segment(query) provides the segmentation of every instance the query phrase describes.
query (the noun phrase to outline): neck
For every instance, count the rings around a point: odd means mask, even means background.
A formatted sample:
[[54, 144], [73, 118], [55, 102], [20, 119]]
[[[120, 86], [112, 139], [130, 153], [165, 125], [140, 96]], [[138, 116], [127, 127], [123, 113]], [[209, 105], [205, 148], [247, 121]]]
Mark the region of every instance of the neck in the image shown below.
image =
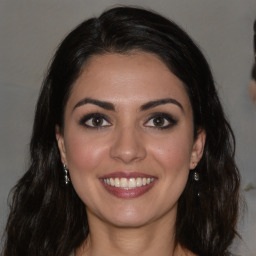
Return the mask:
[[88, 215], [90, 233], [84, 244], [77, 250], [76, 255], [79, 256], [99, 256], [97, 255], [106, 256], [113, 255], [132, 256], [136, 255], [145, 256], [161, 255], [162, 256], [184, 256], [189, 255], [182, 250], [180, 246], [175, 246], [174, 229], [174, 222], [165, 217], [160, 220], [157, 220], [151, 223], [138, 227], [118, 227], [99, 220], [96, 217]]

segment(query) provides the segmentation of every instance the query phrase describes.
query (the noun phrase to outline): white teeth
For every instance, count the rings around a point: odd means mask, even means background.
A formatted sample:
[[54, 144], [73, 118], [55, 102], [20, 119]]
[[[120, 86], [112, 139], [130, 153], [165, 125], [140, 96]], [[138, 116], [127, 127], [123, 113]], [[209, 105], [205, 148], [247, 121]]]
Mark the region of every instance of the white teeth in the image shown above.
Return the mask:
[[111, 186], [115, 186], [115, 182], [113, 178], [110, 178], [110, 182], [109, 182]]
[[125, 178], [121, 178], [120, 183], [122, 188], [124, 188], [128, 187], [128, 180]]
[[120, 187], [120, 180], [117, 178], [114, 179], [115, 185], [114, 183], [115, 187]]
[[124, 188], [125, 189], [130, 189], [147, 185], [153, 182], [154, 180], [154, 178], [144, 178], [146, 177], [140, 178], [142, 177], [134, 178], [127, 178], [121, 177], [123, 178], [106, 178], [102, 181], [105, 181], [103, 182], [111, 186]]
[[142, 186], [142, 178], [137, 178], [136, 181], [136, 186], [138, 187]]
[[130, 178], [128, 183], [128, 187], [131, 188], [135, 188], [136, 186], [136, 182], [135, 178]]

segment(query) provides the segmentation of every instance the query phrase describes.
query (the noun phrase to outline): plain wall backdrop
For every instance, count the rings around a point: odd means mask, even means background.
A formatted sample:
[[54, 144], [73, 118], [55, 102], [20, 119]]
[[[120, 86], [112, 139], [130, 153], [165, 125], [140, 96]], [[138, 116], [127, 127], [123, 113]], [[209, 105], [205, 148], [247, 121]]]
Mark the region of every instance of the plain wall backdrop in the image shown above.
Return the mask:
[[248, 90], [252, 65], [254, 60], [253, 49], [253, 22], [256, 17], [256, 0], [136, 0], [47, 0], [0, 0], [0, 131], [0, 236], [3, 231], [8, 213], [7, 201], [8, 193], [25, 171], [29, 162], [28, 149], [33, 120], [34, 108], [42, 81], [48, 64], [58, 44], [68, 32], [85, 19], [99, 14], [104, 10], [115, 5], [134, 5], [152, 9], [170, 18], [184, 28], [199, 45], [211, 65], [223, 106], [234, 130], [237, 142], [236, 159], [242, 175], [242, 186], [248, 209], [239, 225], [244, 242], [236, 241], [234, 245], [235, 254], [245, 256], [256, 256], [256, 109], [249, 97]]

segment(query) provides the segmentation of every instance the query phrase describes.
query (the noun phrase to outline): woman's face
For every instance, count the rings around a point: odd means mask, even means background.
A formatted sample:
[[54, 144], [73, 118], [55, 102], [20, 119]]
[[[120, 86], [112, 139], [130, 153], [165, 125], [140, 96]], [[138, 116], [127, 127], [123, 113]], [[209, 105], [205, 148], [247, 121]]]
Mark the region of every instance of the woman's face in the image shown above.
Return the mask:
[[176, 220], [177, 202], [187, 182], [189, 172], [200, 159], [203, 149], [205, 136], [203, 131], [194, 140], [193, 121], [191, 105], [183, 84], [166, 66], [162, 61], [152, 54], [138, 52], [124, 55], [118, 54], [109, 54], [92, 57], [83, 70], [80, 76], [74, 84], [65, 109], [64, 126], [64, 132], [60, 135], [58, 126], [56, 135], [61, 154], [62, 162], [66, 164], [69, 170], [72, 183], [78, 195], [86, 206], [88, 217], [95, 220], [120, 226], [141, 226], [166, 217], [170, 220]]

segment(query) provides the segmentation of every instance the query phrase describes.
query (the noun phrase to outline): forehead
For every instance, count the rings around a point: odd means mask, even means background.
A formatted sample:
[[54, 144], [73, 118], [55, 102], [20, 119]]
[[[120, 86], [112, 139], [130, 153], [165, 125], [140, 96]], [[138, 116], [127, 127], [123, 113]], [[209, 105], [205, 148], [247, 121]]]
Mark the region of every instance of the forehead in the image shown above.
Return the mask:
[[175, 98], [182, 103], [186, 107], [190, 107], [190, 102], [183, 82], [174, 75], [164, 63], [156, 56], [152, 54], [141, 52], [134, 52], [127, 54], [119, 54], [115, 53], [93, 56], [85, 65], [80, 75], [74, 84], [71, 93], [69, 101], [73, 104], [84, 97], [90, 97], [108, 101], [118, 104], [143, 103], [142, 101], [147, 101], [170, 97]]

